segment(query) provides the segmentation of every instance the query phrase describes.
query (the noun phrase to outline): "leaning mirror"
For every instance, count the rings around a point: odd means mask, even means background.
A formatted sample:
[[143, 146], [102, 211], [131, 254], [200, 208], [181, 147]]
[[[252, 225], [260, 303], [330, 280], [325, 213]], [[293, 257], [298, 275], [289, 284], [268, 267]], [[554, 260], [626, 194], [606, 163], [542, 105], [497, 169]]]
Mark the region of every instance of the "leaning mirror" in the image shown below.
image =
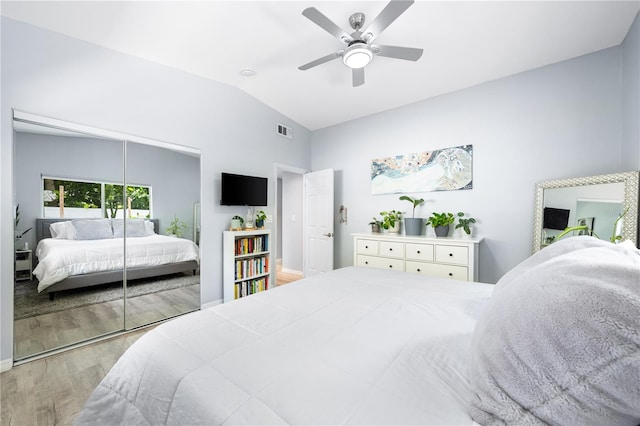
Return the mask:
[[533, 253], [565, 235], [592, 235], [602, 239], [615, 241], [630, 240], [638, 246], [638, 227], [639, 171], [629, 172], [568, 179], [552, 180], [538, 183], [536, 187], [533, 239]]

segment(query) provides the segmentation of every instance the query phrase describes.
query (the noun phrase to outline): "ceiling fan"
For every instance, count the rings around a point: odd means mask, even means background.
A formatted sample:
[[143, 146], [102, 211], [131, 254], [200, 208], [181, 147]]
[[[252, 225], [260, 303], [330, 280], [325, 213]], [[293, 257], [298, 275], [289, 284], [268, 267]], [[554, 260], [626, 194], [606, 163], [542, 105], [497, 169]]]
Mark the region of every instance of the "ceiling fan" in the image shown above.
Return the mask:
[[347, 47], [298, 67], [302, 71], [341, 57], [344, 64], [352, 70], [353, 88], [364, 84], [364, 67], [371, 62], [375, 55], [412, 61], [417, 61], [422, 55], [424, 49], [371, 44], [379, 35], [385, 29], [412, 5], [415, 1], [394, 0], [389, 2], [368, 27], [362, 29], [366, 16], [362, 13], [353, 13], [349, 19], [350, 26], [355, 30], [350, 35], [314, 7], [309, 7], [302, 12], [303, 15], [339, 40], [347, 45]]

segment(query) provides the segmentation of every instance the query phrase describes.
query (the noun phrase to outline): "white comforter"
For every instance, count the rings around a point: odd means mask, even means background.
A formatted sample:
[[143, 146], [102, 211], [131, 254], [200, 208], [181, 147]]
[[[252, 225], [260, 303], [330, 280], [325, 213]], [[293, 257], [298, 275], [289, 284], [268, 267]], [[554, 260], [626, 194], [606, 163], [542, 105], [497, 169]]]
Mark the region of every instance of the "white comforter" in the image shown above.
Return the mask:
[[[103, 271], [122, 269], [124, 265], [124, 243], [122, 238], [118, 238], [94, 240], [73, 240], [48, 238], [40, 241], [37, 247], [36, 252], [39, 262], [33, 273], [39, 279], [38, 292], [42, 291], [53, 284], [70, 276]], [[183, 261], [198, 260], [198, 248], [192, 241], [184, 239], [158, 235], [132, 238], [127, 238], [127, 257], [126, 264], [128, 268], [147, 266], [154, 266]]]
[[494, 285], [459, 282], [385, 270], [350, 267], [296, 282], [242, 299], [187, 315], [160, 326], [140, 338], [121, 358], [93, 393], [77, 420], [77, 425], [248, 424], [474, 424], [468, 413], [470, 397], [468, 370], [471, 334], [478, 315], [491, 294]]

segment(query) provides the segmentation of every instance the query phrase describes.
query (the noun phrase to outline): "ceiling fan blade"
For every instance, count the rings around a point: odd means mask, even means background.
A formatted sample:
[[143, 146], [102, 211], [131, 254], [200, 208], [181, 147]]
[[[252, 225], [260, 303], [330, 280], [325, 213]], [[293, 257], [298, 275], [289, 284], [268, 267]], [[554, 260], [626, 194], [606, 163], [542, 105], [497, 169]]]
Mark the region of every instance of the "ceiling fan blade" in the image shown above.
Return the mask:
[[353, 87], [357, 87], [363, 85], [364, 83], [364, 68], [358, 68], [356, 69], [352, 69], [352, 71]]
[[335, 52], [315, 60], [303, 65], [298, 67], [299, 70], [305, 70], [330, 61], [337, 58], [341, 57], [343, 53], [342, 49], [341, 51]]
[[423, 49], [405, 47], [393, 46], [376, 46], [377, 50], [376, 55], [387, 57], [412, 61], [417, 61], [421, 57], [423, 53]]
[[366, 29], [362, 31], [363, 38], [367, 43], [371, 43], [385, 29], [410, 7], [415, 2], [412, 0], [404, 1], [406, 0], [392, 0], [387, 5]]
[[354, 40], [351, 36], [339, 27], [332, 21], [314, 7], [309, 7], [302, 12], [303, 15], [326, 31], [341, 41], [347, 44]]

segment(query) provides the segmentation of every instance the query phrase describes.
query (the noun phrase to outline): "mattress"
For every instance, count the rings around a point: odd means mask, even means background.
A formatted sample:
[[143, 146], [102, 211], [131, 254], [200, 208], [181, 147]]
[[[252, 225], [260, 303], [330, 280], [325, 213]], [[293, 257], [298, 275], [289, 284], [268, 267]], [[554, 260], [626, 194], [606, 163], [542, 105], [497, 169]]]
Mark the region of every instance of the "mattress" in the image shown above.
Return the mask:
[[[39, 262], [33, 273], [39, 280], [38, 291], [41, 292], [50, 286], [71, 276], [106, 271], [124, 269], [124, 238], [116, 238], [93, 240], [75, 240], [47, 238], [39, 241], [36, 252]], [[184, 239], [158, 235], [142, 237], [127, 238], [127, 255], [126, 266], [131, 268], [136, 267], [150, 267], [172, 263], [194, 260], [198, 261], [198, 248], [192, 241]]]
[[471, 338], [475, 322], [491, 296], [494, 285], [449, 280], [379, 269], [349, 267], [295, 282], [228, 303], [183, 316], [164, 324], [145, 334], [125, 353], [95, 390], [77, 419], [79, 425], [114, 424], [378, 424], [474, 424], [469, 414], [470, 389], [468, 372]]

